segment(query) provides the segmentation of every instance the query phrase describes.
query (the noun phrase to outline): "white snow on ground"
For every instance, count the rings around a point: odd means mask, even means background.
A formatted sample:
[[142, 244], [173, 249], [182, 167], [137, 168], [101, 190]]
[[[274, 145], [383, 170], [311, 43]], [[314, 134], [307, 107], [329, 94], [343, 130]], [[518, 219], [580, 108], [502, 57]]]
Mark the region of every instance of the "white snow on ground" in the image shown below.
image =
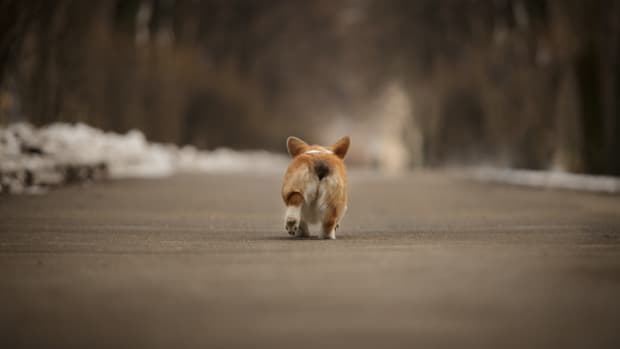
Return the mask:
[[0, 129], [0, 187], [3, 191], [16, 192], [31, 191], [41, 186], [56, 185], [73, 180], [86, 180], [95, 179], [104, 175], [114, 178], [141, 177], [159, 177], [181, 172], [240, 172], [244, 171], [263, 172], [282, 172], [288, 161], [285, 156], [264, 151], [250, 151], [242, 152], [225, 149], [219, 149], [212, 151], [201, 151], [191, 146], [180, 148], [176, 146], [148, 142], [140, 131], [132, 130], [125, 134], [107, 132], [82, 124], [55, 123], [41, 128], [36, 128], [26, 123], [18, 123]]
[[[120, 178], [135, 177], [158, 177], [187, 172], [226, 173], [247, 171], [269, 173], [282, 173], [288, 162], [287, 156], [261, 151], [236, 151], [228, 149], [219, 149], [212, 151], [202, 151], [190, 146], [181, 147], [148, 142], [140, 131], [132, 130], [125, 134], [107, 132], [82, 124], [55, 123], [38, 129], [27, 123], [17, 123], [4, 128], [0, 127], [0, 192], [20, 193], [25, 192], [40, 192], [43, 188], [70, 182], [95, 180], [102, 177]], [[615, 193], [620, 193], [620, 178], [566, 173], [566, 172], [521, 170], [486, 167], [463, 171], [467, 177], [482, 181], [536, 187]]]
[[592, 175], [577, 174], [555, 171], [546, 171], [524, 170], [493, 168], [486, 167], [467, 171], [469, 177], [482, 181], [534, 187], [550, 188], [574, 190], [611, 193], [620, 193], [620, 178], [615, 177]]

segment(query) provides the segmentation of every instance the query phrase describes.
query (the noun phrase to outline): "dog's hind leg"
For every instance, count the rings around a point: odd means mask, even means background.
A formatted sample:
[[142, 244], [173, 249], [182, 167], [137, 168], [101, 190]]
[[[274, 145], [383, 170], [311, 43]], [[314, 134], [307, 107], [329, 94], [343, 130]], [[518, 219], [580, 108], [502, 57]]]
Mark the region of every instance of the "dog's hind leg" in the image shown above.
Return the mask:
[[304, 201], [303, 197], [300, 193], [294, 192], [289, 195], [287, 199], [287, 207], [285, 215], [285, 228], [289, 234], [297, 236], [302, 233], [300, 227], [302, 223], [301, 220], [301, 212]]
[[336, 209], [330, 207], [324, 214], [322, 221], [321, 228], [321, 232], [319, 238], [322, 239], [336, 239], [335, 233], [338, 225], [338, 213]]

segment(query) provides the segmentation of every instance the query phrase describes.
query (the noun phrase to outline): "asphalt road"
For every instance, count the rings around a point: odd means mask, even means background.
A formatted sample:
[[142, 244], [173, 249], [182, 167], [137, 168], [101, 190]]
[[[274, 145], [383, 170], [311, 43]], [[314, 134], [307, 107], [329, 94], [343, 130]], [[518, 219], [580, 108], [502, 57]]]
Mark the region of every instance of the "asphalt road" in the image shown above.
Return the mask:
[[0, 348], [212, 348], [237, 347], [260, 348], [395, 348], [620, 348], [620, 197], [563, 191], [547, 191], [469, 182], [438, 173], [423, 172], [391, 179], [355, 172], [351, 177], [349, 210], [335, 241], [290, 239], [283, 227], [283, 206], [279, 198], [279, 176], [208, 175], [180, 176], [166, 179], [113, 181], [58, 189], [42, 196], [0, 196]]

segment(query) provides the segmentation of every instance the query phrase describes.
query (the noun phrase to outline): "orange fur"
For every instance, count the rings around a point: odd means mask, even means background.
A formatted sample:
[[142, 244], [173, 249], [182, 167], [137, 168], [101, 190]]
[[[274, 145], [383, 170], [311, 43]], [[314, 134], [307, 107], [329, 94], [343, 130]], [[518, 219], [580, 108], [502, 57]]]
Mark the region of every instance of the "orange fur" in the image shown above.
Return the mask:
[[281, 196], [287, 207], [286, 227], [290, 234], [294, 232], [296, 236], [308, 236], [307, 223], [321, 223], [321, 237], [335, 239], [335, 231], [346, 210], [347, 204], [347, 181], [346, 168], [343, 160], [348, 150], [350, 142], [349, 137], [344, 137], [332, 146], [324, 147], [317, 145], [309, 145], [297, 137], [290, 137], [287, 141], [287, 148], [292, 158], [284, 177]]

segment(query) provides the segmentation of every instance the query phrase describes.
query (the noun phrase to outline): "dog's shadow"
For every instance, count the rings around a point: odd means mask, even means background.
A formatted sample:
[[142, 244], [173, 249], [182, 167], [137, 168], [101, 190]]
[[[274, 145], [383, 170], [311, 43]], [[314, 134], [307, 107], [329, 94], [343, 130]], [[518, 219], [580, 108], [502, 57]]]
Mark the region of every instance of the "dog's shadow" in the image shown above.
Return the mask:
[[[335, 240], [325, 239], [320, 239], [318, 236], [314, 235], [316, 236], [304, 237], [303, 238], [288, 236], [273, 236], [265, 237], [264, 240], [286, 241], [333, 241]], [[346, 237], [337, 237], [336, 241], [337, 240], [342, 239], [346, 239]]]

